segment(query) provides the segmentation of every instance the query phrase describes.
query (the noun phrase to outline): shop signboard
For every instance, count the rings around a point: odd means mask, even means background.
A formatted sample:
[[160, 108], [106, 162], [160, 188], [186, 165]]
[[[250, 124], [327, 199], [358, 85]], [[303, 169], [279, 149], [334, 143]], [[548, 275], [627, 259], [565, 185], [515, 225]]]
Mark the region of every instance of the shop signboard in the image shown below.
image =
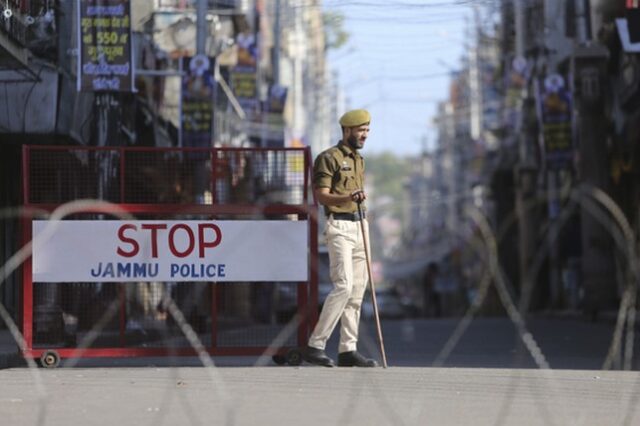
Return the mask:
[[197, 55], [192, 58], [187, 57], [183, 58], [182, 96], [181, 113], [182, 144], [186, 147], [208, 147], [212, 145], [213, 97], [215, 86], [212, 63], [215, 59], [210, 59], [204, 55]]
[[77, 91], [120, 91], [129, 92], [134, 90], [134, 74], [131, 43], [131, 17], [129, 0], [78, 0], [77, 7], [77, 34], [78, 50], [77, 73]]
[[571, 93], [566, 87], [564, 78], [558, 74], [551, 74], [544, 79], [542, 83], [537, 82], [537, 94], [536, 98], [541, 129], [544, 153], [546, 164], [551, 169], [567, 168], [571, 165], [573, 157], [573, 102]]
[[230, 72], [231, 86], [240, 105], [249, 119], [255, 119], [260, 105], [258, 96], [257, 83], [257, 57], [258, 47], [256, 34], [248, 30], [239, 34], [236, 41], [237, 45], [237, 64]]

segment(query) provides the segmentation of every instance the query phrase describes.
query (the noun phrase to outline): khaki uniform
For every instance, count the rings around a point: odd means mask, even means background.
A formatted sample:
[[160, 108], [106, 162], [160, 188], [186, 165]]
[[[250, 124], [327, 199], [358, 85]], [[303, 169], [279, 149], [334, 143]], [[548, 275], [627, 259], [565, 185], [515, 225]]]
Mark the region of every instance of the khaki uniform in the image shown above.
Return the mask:
[[[313, 171], [314, 173], [313, 182], [314, 188], [330, 188], [331, 193], [342, 194], [349, 194], [358, 189], [363, 189], [364, 183], [364, 159], [358, 152], [353, 150], [341, 142], [335, 146], [324, 151], [316, 158]], [[339, 206], [323, 206], [327, 216], [331, 213], [352, 213], [358, 211], [357, 204], [353, 201]], [[364, 211], [364, 203], [362, 207]]]
[[[361, 306], [367, 282], [367, 265], [360, 221], [337, 218], [332, 214], [358, 213], [357, 204], [352, 201], [339, 206], [325, 206], [325, 212], [328, 216], [325, 231], [330, 263], [330, 274], [334, 287], [327, 297], [315, 328], [307, 345], [323, 350], [339, 319], [341, 322], [339, 352], [356, 351]], [[339, 144], [325, 151], [318, 156], [314, 164], [314, 176], [313, 183], [315, 188], [330, 188], [332, 193], [349, 194], [358, 189], [362, 189], [364, 182], [364, 161], [361, 155], [341, 142]], [[363, 223], [368, 242], [368, 224], [365, 218]]]

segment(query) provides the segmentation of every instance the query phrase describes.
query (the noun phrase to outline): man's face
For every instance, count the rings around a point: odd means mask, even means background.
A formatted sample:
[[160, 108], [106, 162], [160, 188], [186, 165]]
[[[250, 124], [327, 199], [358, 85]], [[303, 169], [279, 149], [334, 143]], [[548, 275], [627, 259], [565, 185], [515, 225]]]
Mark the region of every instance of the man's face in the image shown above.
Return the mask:
[[354, 149], [362, 149], [367, 138], [370, 129], [368, 124], [364, 124], [359, 126], [346, 129], [347, 142]]

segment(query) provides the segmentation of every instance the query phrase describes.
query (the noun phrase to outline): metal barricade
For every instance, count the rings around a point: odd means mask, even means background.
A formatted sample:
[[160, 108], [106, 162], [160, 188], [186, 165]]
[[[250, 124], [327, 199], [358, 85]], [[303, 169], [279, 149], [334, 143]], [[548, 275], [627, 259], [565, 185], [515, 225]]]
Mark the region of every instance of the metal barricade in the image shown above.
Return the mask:
[[[126, 224], [154, 222], [183, 223], [181, 231], [193, 234], [187, 227], [199, 224], [231, 223], [238, 220], [263, 223], [258, 221], [293, 221], [304, 224], [308, 244], [305, 255], [306, 280], [294, 281], [263, 280], [234, 282], [217, 279], [212, 275], [192, 281], [194, 271], [185, 279], [153, 279], [153, 271], [126, 271], [126, 265], [116, 274], [98, 275], [95, 280], [40, 282], [32, 269], [34, 258], [29, 258], [23, 265], [22, 329], [26, 345], [23, 356], [39, 359], [44, 366], [56, 366], [61, 358], [196, 355], [194, 337], [209, 355], [269, 355], [278, 363], [299, 363], [299, 354], [292, 349], [304, 344], [317, 315], [317, 205], [309, 188], [311, 158], [309, 148], [262, 149], [258, 148], [164, 148], [24, 146], [23, 151], [23, 190], [25, 210], [46, 216], [70, 208], [59, 218], [63, 221], [85, 221], [99, 228], [107, 221]], [[96, 250], [103, 242], [99, 233], [90, 230], [82, 238], [80, 250]], [[22, 237], [24, 244], [32, 241], [36, 216], [22, 219]], [[285, 243], [281, 240], [272, 242], [273, 247]], [[98, 200], [79, 204], [77, 200]], [[109, 279], [122, 275], [128, 279]]]

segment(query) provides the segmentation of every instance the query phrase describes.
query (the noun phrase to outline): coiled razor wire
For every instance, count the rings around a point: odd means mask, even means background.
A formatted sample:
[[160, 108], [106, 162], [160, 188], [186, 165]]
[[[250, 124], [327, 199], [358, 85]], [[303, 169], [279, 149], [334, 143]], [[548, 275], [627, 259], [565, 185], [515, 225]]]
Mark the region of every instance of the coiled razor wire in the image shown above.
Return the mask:
[[[519, 309], [515, 304], [504, 275], [498, 262], [497, 241], [486, 219], [479, 210], [470, 207], [464, 213], [480, 229], [481, 241], [470, 240], [470, 244], [477, 255], [487, 263], [475, 299], [433, 362], [434, 366], [442, 367], [482, 305], [492, 281], [511, 322], [515, 325], [521, 341], [539, 368], [548, 371], [550, 366], [532, 334], [528, 330], [522, 313], [526, 312], [533, 281], [532, 276], [536, 274], [548, 249], [548, 243], [537, 252], [527, 277], [523, 280], [523, 294]], [[598, 221], [611, 230], [617, 245], [621, 247], [620, 252], [626, 255], [629, 270], [612, 340], [603, 369], [612, 368], [622, 346], [624, 326], [628, 329], [624, 339], [624, 356], [623, 369], [628, 370], [632, 369], [635, 314], [635, 301], [637, 292], [638, 272], [634, 233], [617, 205], [603, 192], [596, 188], [582, 186], [570, 193], [571, 204], [564, 208], [555, 224], [549, 227], [545, 239], [551, 241], [557, 238], [559, 230], [577, 204], [587, 208]], [[205, 368], [214, 389], [217, 401], [223, 403], [225, 424], [234, 424], [235, 414], [234, 409], [241, 401], [230, 399], [223, 380], [216, 372], [216, 366], [197, 335], [171, 297], [165, 293], [163, 303]], [[78, 200], [66, 204], [54, 211], [49, 218], [53, 222], [73, 213], [109, 206], [110, 213], [122, 218], [132, 218], [123, 211], [113, 213], [115, 205], [95, 200]], [[366, 376], [354, 376], [354, 389], [372, 388], [390, 424], [404, 424], [403, 418], [393, 407], [382, 390]], [[26, 358], [37, 391], [39, 407], [37, 424], [46, 424], [48, 397], [41, 378], [41, 374], [33, 359]], [[295, 316], [271, 342], [256, 362], [256, 366], [267, 365], [270, 354], [295, 334], [300, 316]], [[91, 346], [95, 339], [117, 311], [117, 302], [112, 302], [90, 332], [85, 335], [77, 347], [80, 352]], [[33, 242], [29, 242], [11, 257], [0, 269], [1, 285], [31, 254]], [[0, 303], [0, 316], [6, 324], [21, 351], [26, 349], [24, 340], [17, 326], [4, 306]], [[0, 211], [0, 219], [24, 214], [46, 216], [46, 212], [13, 209]], [[362, 335], [362, 343], [375, 353], [375, 343], [366, 333]], [[550, 414], [543, 405], [540, 410], [547, 423], [554, 424]], [[632, 418], [634, 404], [630, 401], [625, 424]], [[75, 367], [79, 358], [65, 361], [64, 367]], [[353, 421], [352, 415], [345, 411], [341, 419], [346, 423]], [[191, 413], [189, 418], [191, 425], [201, 423], [195, 414]], [[361, 392], [353, 392], [350, 403], [356, 404]], [[39, 238], [47, 238], [53, 230], [46, 228]], [[168, 402], [174, 393], [168, 388], [164, 403]], [[501, 424], [505, 417], [499, 414], [497, 424]], [[599, 207], [604, 207], [609, 215], [602, 214]], [[415, 412], [409, 418], [418, 418], [420, 412]], [[505, 401], [503, 412], [510, 403]], [[181, 399], [181, 403], [188, 405], [187, 400]]]

